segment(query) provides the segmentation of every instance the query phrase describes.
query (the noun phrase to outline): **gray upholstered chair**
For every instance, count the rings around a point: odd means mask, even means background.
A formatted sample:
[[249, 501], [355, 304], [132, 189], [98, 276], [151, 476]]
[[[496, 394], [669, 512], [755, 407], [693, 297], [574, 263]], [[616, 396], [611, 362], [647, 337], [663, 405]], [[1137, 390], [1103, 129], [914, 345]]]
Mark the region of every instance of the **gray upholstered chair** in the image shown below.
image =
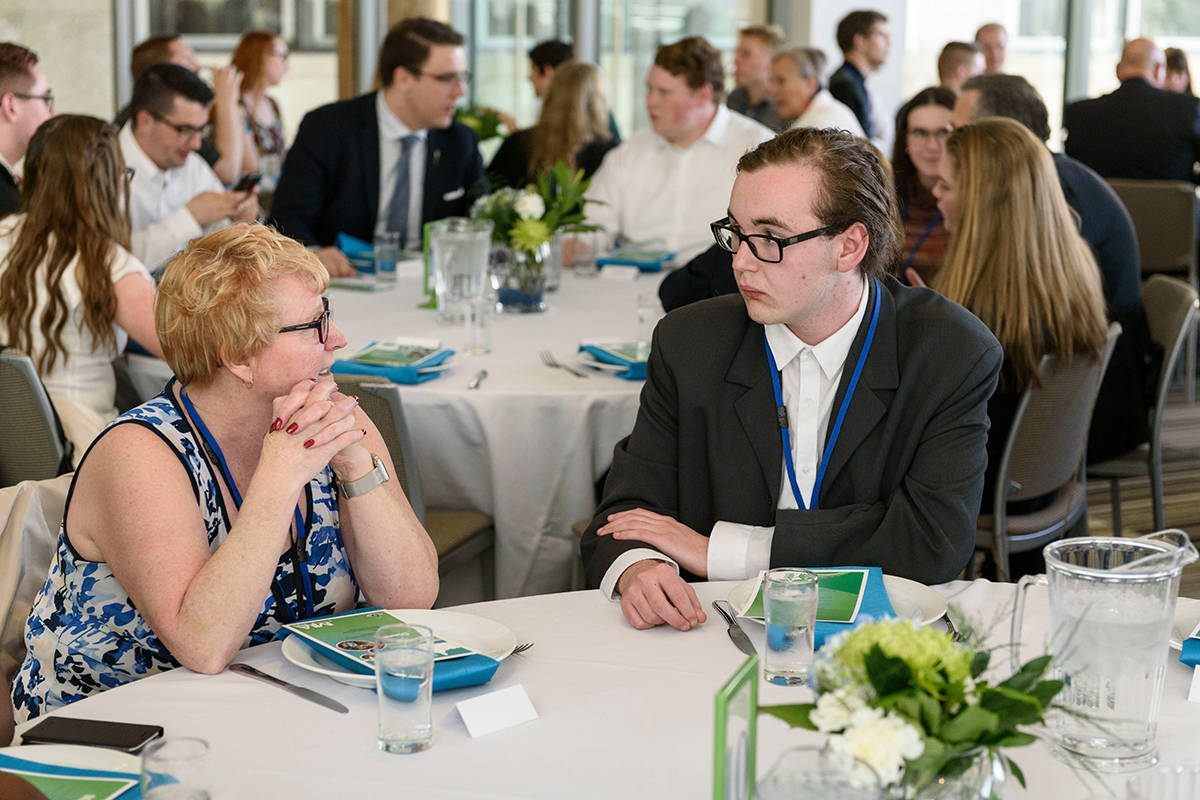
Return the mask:
[[1162, 275], [1154, 275], [1145, 282], [1143, 291], [1151, 338], [1163, 348], [1164, 359], [1158, 383], [1154, 405], [1150, 410], [1150, 441], [1119, 457], [1088, 467], [1088, 478], [1109, 480], [1114, 534], [1120, 536], [1122, 531], [1120, 479], [1149, 476], [1152, 498], [1153, 530], [1164, 530], [1165, 522], [1161, 434], [1168, 390], [1187, 335], [1194, 327], [1200, 306], [1197, 292], [1185, 282]]
[[49, 397], [29, 356], [14, 349], [0, 349], [0, 432], [0, 487], [13, 485], [25, 480], [40, 480], [52, 478], [72, 470], [72, 447], [65, 435]]
[[[977, 525], [975, 548], [992, 552], [999, 580], [1009, 581], [1009, 554], [1034, 550], [1064, 536], [1075, 524], [1086, 518], [1085, 450], [1095, 401], [1103, 375], [1121, 329], [1116, 322], [1110, 326], [1105, 348], [1098, 360], [1084, 357], [1066, 361], [1054, 356], [1044, 356], [1039, 369], [1040, 386], [1029, 386], [1020, 399], [996, 473], [992, 514], [980, 515]], [[1054, 501], [1044, 509], [1026, 514], [1007, 514], [1007, 503], [1043, 496], [1055, 492]], [[973, 576], [973, 558], [967, 572]]]
[[341, 392], [358, 395], [360, 408], [371, 418], [387, 445], [397, 472], [396, 476], [417, 516], [425, 526], [436, 547], [439, 559], [439, 574], [444, 576], [477, 558], [482, 561], [484, 599], [495, 599], [494, 552], [494, 524], [491, 516], [472, 510], [426, 508], [421, 483], [397, 385], [379, 377], [339, 374], [336, 378]]

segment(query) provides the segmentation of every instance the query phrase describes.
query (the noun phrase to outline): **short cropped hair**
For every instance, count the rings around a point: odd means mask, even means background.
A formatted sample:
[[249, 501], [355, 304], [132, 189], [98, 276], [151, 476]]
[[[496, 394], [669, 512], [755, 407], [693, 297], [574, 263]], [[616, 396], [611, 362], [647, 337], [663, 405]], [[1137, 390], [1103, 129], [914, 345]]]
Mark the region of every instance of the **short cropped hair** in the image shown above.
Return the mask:
[[1049, 139], [1050, 133], [1047, 107], [1037, 90], [1023, 76], [1007, 74], [976, 75], [964, 83], [962, 91], [972, 90], [980, 93], [979, 101], [972, 112], [972, 118], [999, 117], [1009, 118], [1021, 123], [1044, 142]]
[[25, 92], [32, 88], [34, 81], [31, 68], [38, 63], [38, 57], [32, 50], [14, 42], [0, 42], [0, 95], [12, 92]]
[[944, 46], [938, 58], [937, 65], [939, 80], [945, 81], [955, 70], [983, 52], [977, 43], [972, 42], [952, 41]]
[[166, 361], [182, 384], [201, 386], [211, 383], [223, 359], [237, 364], [260, 353], [276, 335], [281, 323], [275, 299], [275, 280], [292, 274], [308, 282], [317, 293], [326, 291], [329, 275], [316, 256], [299, 242], [260, 224], [236, 224], [193, 240], [166, 266], [155, 300], [155, 324]]
[[811, 210], [823, 227], [830, 226], [840, 233], [856, 222], [861, 222], [868, 232], [868, 248], [859, 266], [864, 276], [880, 278], [889, 273], [900, 257], [903, 235], [891, 180], [880, 153], [868, 142], [841, 130], [830, 128], [798, 128], [785, 131], [742, 156], [737, 165], [738, 172], [753, 172], [772, 166], [793, 164], [811, 166], [821, 175]]
[[130, 71], [134, 81], [141, 77], [151, 65], [170, 61], [171, 44], [181, 38], [178, 34], [168, 34], [155, 36], [145, 40], [134, 47], [131, 54]]
[[380, 83], [385, 87], [392, 86], [395, 69], [402, 67], [414, 75], [418, 74], [428, 59], [433, 46], [461, 46], [464, 42], [463, 36], [447, 24], [425, 17], [415, 17], [404, 20], [391, 28], [384, 40], [379, 53], [378, 74]]
[[849, 13], [839, 21], [836, 31], [836, 41], [843, 54], [848, 53], [853, 49], [854, 37], [858, 35], [869, 36], [873, 27], [877, 23], [885, 23], [888, 19], [886, 15], [874, 10], [857, 10]]
[[768, 51], [774, 52], [785, 45], [787, 41], [780, 26], [773, 24], [769, 25], [753, 25], [745, 27], [739, 30], [739, 37], [757, 38], [767, 47]]
[[682, 77], [689, 88], [695, 90], [707, 84], [712, 86], [715, 101], [719, 103], [723, 97], [724, 85], [724, 70], [720, 52], [701, 36], [691, 36], [670, 44], [659, 47], [653, 64], [676, 76]]
[[546, 40], [537, 44], [528, 51], [528, 57], [533, 65], [537, 68], [539, 74], [544, 73], [547, 68], [556, 68], [561, 64], [574, 58], [574, 52], [571, 44], [558, 40]]
[[823, 51], [817, 48], [809, 47], [797, 47], [777, 52], [773, 57], [772, 62], [784, 59], [791, 61], [796, 67], [801, 78], [807, 79], [813, 77], [820, 78], [826, 67], [826, 57]]
[[182, 66], [170, 63], [158, 63], [150, 66], [135, 82], [129, 108], [133, 119], [142, 110], [161, 116], [171, 113], [177, 96], [208, 106], [213, 101], [214, 95], [206, 83], [188, 69]]

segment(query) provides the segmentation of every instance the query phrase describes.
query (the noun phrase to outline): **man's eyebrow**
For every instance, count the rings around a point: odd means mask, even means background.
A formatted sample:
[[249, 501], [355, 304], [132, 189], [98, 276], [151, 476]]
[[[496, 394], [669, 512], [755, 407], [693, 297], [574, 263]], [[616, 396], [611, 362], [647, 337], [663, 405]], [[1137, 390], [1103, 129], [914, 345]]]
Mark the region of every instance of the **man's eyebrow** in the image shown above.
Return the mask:
[[773, 216], [768, 216], [764, 217], [756, 217], [751, 220], [752, 225], [775, 227], [781, 229], [790, 229], [790, 226], [777, 218]]

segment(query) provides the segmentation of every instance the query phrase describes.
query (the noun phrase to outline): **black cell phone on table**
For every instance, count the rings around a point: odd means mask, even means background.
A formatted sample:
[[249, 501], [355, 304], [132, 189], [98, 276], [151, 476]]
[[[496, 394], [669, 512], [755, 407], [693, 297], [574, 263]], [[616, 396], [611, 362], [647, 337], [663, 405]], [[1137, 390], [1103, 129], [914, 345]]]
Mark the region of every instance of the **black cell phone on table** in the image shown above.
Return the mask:
[[242, 176], [234, 187], [232, 191], [248, 193], [254, 189], [262, 179], [262, 172], [251, 172]]
[[150, 742], [163, 736], [164, 731], [161, 726], [54, 716], [45, 718], [22, 734], [23, 744], [71, 744], [111, 748], [134, 754], [138, 753]]

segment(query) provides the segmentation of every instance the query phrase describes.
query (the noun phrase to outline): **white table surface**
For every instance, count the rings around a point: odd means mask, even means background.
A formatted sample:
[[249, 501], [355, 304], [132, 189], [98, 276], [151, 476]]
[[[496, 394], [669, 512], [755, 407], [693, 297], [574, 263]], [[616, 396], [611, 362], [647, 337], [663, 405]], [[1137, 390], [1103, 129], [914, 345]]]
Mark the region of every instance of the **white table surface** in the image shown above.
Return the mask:
[[[636, 339], [638, 293], [656, 293], [661, 274], [639, 275], [636, 281], [620, 282], [599, 277], [579, 278], [565, 270], [560, 290], [546, 295], [548, 310], [539, 314], [497, 314], [492, 325], [493, 350], [487, 355], [466, 355], [466, 326], [438, 324], [435, 312], [416, 308], [420, 295], [420, 276], [412, 270], [401, 273], [396, 289], [375, 293], [330, 289], [332, 318], [348, 337], [350, 354], [372, 342], [403, 337], [435, 338], [456, 351], [451, 368], [433, 381], [400, 389], [428, 506], [479, 510], [494, 517], [496, 532], [496, 587], [499, 598], [568, 590], [578, 544], [569, 526], [594, 512], [594, 485], [611, 463], [613, 445], [632, 430], [642, 384], [594, 370], [586, 380], [540, 363], [539, 350], [550, 349], [561, 361], [574, 362], [580, 339], [601, 338]], [[159, 391], [169, 371], [156, 359], [133, 358], [131, 364], [141, 394], [147, 397]], [[467, 390], [467, 382], [480, 368], [489, 371], [479, 390]]]
[[[228, 672], [209, 677], [181, 669], [147, 678], [76, 703], [59, 712], [72, 716], [164, 725], [168, 736], [198, 735], [211, 742], [217, 800], [280, 798], [426, 798], [527, 800], [531, 798], [702, 798], [711, 796], [714, 693], [743, 661], [715, 613], [704, 627], [685, 633], [663, 628], [637, 632], [624, 622], [618, 608], [595, 590], [497, 601], [454, 608], [507, 624], [519, 640], [536, 642], [531, 650], [505, 660], [490, 685], [434, 694], [434, 746], [413, 756], [388, 754], [375, 748], [376, 698], [370, 690], [349, 687], [289, 664], [276, 643], [242, 651], [239, 658], [275, 675], [334, 697], [350, 708], [350, 714], [338, 714], [263, 683]], [[1125, 776], [1088, 776], [1055, 760], [1042, 742], [1010, 752], [1024, 770], [1031, 789], [1023, 791], [1015, 783], [1009, 797], [1075, 800], [1103, 793], [1102, 782], [1124, 795]], [[1185, 698], [1192, 671], [1171, 658], [1168, 665], [1157, 741], [1164, 765], [1200, 761], [1200, 713]], [[478, 739], [471, 739], [453, 707], [455, 702], [514, 684], [523, 684], [540, 718]], [[979, 581], [934, 587], [970, 618], [992, 626], [992, 645], [1006, 644], [1013, 585]], [[792, 730], [774, 718], [759, 719], [758, 773], [762, 776], [788, 747], [821, 743], [817, 733]], [[1030, 591], [1023, 659], [1042, 651], [1049, 616], [1043, 589]], [[808, 700], [810, 691], [761, 685], [762, 704]], [[728, 594], [731, 583], [707, 583], [695, 587], [704, 604]]]

